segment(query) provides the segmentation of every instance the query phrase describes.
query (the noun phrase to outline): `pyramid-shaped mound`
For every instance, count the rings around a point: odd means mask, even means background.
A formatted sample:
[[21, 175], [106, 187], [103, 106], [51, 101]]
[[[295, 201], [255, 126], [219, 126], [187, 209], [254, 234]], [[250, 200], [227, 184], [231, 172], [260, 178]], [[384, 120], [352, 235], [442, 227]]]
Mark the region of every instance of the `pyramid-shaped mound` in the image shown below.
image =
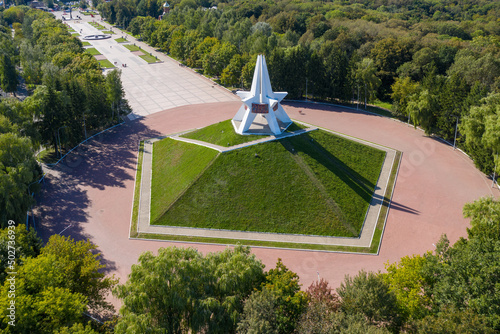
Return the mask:
[[209, 148], [168, 138], [154, 143], [152, 189], [150, 224], [185, 227], [332, 236], [358, 237], [385, 158], [385, 152], [346, 139], [321, 130], [250, 146], [220, 154]]

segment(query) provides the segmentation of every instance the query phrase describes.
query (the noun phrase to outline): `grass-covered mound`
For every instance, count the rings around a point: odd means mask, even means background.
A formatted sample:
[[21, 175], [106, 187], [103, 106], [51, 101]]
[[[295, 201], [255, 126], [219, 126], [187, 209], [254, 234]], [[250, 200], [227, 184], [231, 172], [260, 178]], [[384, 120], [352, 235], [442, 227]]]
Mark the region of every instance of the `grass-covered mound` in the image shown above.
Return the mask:
[[154, 222], [164, 214], [165, 212], [175, 201], [196, 179], [213, 160], [218, 155], [217, 151], [200, 146], [182, 142], [167, 138], [153, 144], [153, 162], [151, 192], [151, 222]]
[[[183, 143], [175, 143], [169, 139], [155, 143], [153, 163], [153, 182], [151, 223], [158, 225], [183, 226], [236, 230], [354, 237], [359, 235], [369, 203], [383, 163], [385, 152], [368, 147], [322, 131], [315, 131], [309, 133], [221, 154], [212, 162], [213, 155], [207, 156], [210, 149]], [[173, 184], [177, 184], [180, 178], [188, 188], [177, 187], [178, 193], [166, 195]], [[198, 151], [190, 156], [184, 151], [189, 148]], [[161, 174], [159, 170], [166, 169], [177, 171]], [[157, 155], [168, 155], [168, 163]], [[196, 176], [193, 167], [200, 171]], [[159, 176], [163, 178], [159, 187]]]
[[183, 135], [182, 137], [203, 141], [217, 145], [227, 147], [245, 143], [251, 141], [256, 140], [267, 136], [255, 135], [240, 135], [235, 132], [231, 120], [226, 120]]
[[[256, 140], [267, 136], [264, 135], [240, 135], [235, 132], [231, 120], [226, 120], [183, 135], [182, 137], [203, 141], [224, 147], [228, 147]], [[293, 123], [288, 127], [287, 132], [295, 131], [306, 127], [299, 124]]]

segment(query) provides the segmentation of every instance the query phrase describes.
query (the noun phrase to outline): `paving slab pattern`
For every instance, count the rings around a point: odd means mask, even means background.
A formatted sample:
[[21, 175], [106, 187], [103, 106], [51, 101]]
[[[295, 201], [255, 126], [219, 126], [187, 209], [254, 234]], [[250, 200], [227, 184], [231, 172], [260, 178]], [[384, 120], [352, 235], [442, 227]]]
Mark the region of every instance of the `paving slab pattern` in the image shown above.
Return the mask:
[[[98, 15], [93, 18], [89, 16], [80, 15], [82, 19], [64, 21], [83, 37], [92, 34], [103, 33], [88, 23], [95, 21], [106, 27], [106, 31], [112, 28], [115, 33], [110, 39], [98, 40], [88, 40], [101, 54], [119, 69], [122, 70], [122, 81], [126, 97], [133, 111], [129, 119], [146, 116], [160, 111], [186, 105], [217, 102], [234, 101], [240, 100], [237, 96], [187, 67], [181, 65], [176, 61], [146, 44], [112, 27], [107, 22], [101, 22]], [[114, 41], [120, 37], [124, 37], [132, 43], [158, 58], [162, 62], [149, 64], [137, 55], [143, 52], [131, 52], [121, 43]], [[55, 12], [57, 18], [62, 17], [62, 12]]]
[[[292, 270], [298, 273], [305, 288], [320, 276], [329, 281], [333, 287], [337, 287], [347, 274], [354, 275], [361, 269], [374, 271], [383, 270], [387, 261], [393, 262], [404, 256], [432, 251], [441, 234], [446, 233], [452, 242], [465, 235], [468, 221], [462, 217], [462, 206], [482, 196], [499, 196], [499, 189], [491, 187], [491, 181], [476, 169], [470, 159], [439, 141], [427, 136], [422, 132], [390, 119], [336, 107], [312, 106], [305, 104], [287, 104], [285, 109], [291, 118], [340, 132], [402, 151], [403, 156], [379, 256], [261, 248], [254, 247], [252, 251], [268, 268], [273, 267], [279, 257]], [[130, 240], [129, 233], [139, 141], [169, 133], [176, 133], [205, 126], [231, 118], [239, 107], [239, 102], [225, 102], [175, 108], [127, 123], [100, 137], [79, 149], [49, 176], [39, 199], [38, 215], [40, 219], [38, 230], [45, 241], [52, 234], [61, 233], [77, 239], [88, 239], [98, 245], [109, 273], [114, 274], [124, 282], [142, 252], [170, 246], [195, 247], [203, 253], [222, 250], [227, 246], [178, 242]], [[112, 300], [118, 306], [119, 300]]]

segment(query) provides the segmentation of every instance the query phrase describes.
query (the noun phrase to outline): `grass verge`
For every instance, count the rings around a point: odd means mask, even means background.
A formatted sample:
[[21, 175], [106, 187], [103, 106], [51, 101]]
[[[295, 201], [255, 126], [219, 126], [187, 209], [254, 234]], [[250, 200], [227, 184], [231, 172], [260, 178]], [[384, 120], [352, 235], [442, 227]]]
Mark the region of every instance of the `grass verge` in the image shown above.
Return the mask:
[[85, 41], [83, 43], [82, 41], [82, 46], [86, 47], [84, 46], [89, 46], [93, 45], [89, 42]]
[[138, 46], [131, 44], [126, 44], [128, 45], [123, 45], [124, 47], [128, 49], [132, 52], [134, 51], [138, 51], [142, 49]]
[[71, 35], [75, 37], [81, 36], [80, 35], [80, 34], [76, 32], [71, 33]]
[[105, 59], [101, 60], [98, 60], [99, 63], [102, 68], [113, 68], [115, 67], [109, 60]]
[[95, 48], [86, 48], [84, 52], [88, 53], [94, 56], [97, 55], [101, 55], [101, 53]]
[[100, 24], [96, 22], [88, 22], [90, 25], [100, 30], [104, 30], [106, 28]]
[[114, 40], [117, 42], [120, 43], [129, 42], [127, 40], [121, 37]]
[[53, 163], [57, 162], [59, 158], [58, 157], [54, 147], [50, 147], [43, 150], [38, 153], [37, 158], [36, 156], [37, 160], [38, 161], [42, 163]]
[[107, 30], [103, 30], [102, 33], [107, 34], [112, 34], [110, 35], [114, 34], [114, 32]]
[[142, 174], [142, 167], [144, 148], [144, 141], [141, 141], [139, 145], [138, 159], [137, 166], [136, 175], [136, 179], [134, 191], [133, 210], [132, 209], [131, 226], [130, 237], [138, 237], [137, 228], [138, 220], [139, 206], [141, 186]]
[[384, 197], [384, 198], [380, 212], [372, 241], [369, 252], [372, 253], [378, 254], [380, 248], [382, 237], [391, 200], [396, 181], [398, 171], [401, 160], [402, 154], [400, 151], [396, 151], [396, 153], [393, 164], [391, 172]]
[[306, 250], [316, 251], [339, 252], [358, 253], [377, 254], [380, 246], [388, 210], [395, 184], [401, 157], [401, 152], [397, 152], [391, 173], [383, 205], [380, 211], [377, 226], [370, 247], [331, 246], [327, 245], [274, 242], [251, 240], [199, 237], [162, 234], [137, 233], [137, 229], [138, 213], [142, 172], [143, 151], [144, 147], [142, 141], [139, 148], [138, 164], [135, 185], [133, 209], [131, 220], [130, 238], [159, 240], [179, 242], [202, 243], [207, 243], [229, 245], [234, 245], [239, 244], [251, 246], [275, 248], [284, 248]]
[[146, 56], [146, 54], [144, 55], [143, 55], [138, 56], [147, 62], [150, 63], [155, 63], [159, 61], [157, 58], [148, 54]]
[[267, 136], [254, 135], [250, 135], [246, 136], [237, 134], [234, 130], [231, 120], [226, 120], [183, 135], [182, 137], [203, 141], [224, 147], [228, 147], [256, 140]]

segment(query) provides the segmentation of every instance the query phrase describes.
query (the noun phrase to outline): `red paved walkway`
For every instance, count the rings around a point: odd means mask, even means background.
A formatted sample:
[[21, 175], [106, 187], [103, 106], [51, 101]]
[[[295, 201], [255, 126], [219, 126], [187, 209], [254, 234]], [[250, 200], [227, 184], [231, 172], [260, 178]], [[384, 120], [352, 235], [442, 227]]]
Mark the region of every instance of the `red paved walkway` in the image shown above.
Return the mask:
[[[269, 267], [274, 265], [279, 256], [291, 270], [298, 273], [305, 288], [318, 277], [318, 273], [335, 287], [343, 280], [345, 274], [355, 275], [361, 269], [376, 271], [383, 270], [386, 261], [394, 262], [403, 256], [431, 250], [442, 233], [446, 233], [452, 242], [466, 234], [467, 221], [462, 218], [462, 206], [482, 196], [490, 195], [499, 196], [499, 191], [490, 187], [492, 182], [475, 169], [471, 161], [462, 154], [434, 139], [425, 136], [422, 132], [390, 119], [332, 107], [310, 106], [303, 103], [284, 106], [290, 117], [394, 148], [403, 152], [403, 159], [379, 256], [254, 248], [253, 252]], [[62, 167], [48, 180], [41, 202], [42, 225], [39, 229], [45, 240], [53, 233], [58, 233], [67, 228], [63, 233], [77, 239], [88, 238], [98, 245], [110, 272], [115, 274], [124, 282], [133, 265], [142, 252], [172, 245], [181, 246], [188, 245], [183, 243], [140, 241], [128, 239], [134, 184], [138, 140], [209, 125], [232, 117], [239, 106], [239, 101], [213, 104], [185, 106], [154, 114], [144, 119], [130, 122], [99, 138], [84, 149], [69, 163], [70, 167]], [[221, 250], [225, 246], [191, 244], [203, 252]]]

